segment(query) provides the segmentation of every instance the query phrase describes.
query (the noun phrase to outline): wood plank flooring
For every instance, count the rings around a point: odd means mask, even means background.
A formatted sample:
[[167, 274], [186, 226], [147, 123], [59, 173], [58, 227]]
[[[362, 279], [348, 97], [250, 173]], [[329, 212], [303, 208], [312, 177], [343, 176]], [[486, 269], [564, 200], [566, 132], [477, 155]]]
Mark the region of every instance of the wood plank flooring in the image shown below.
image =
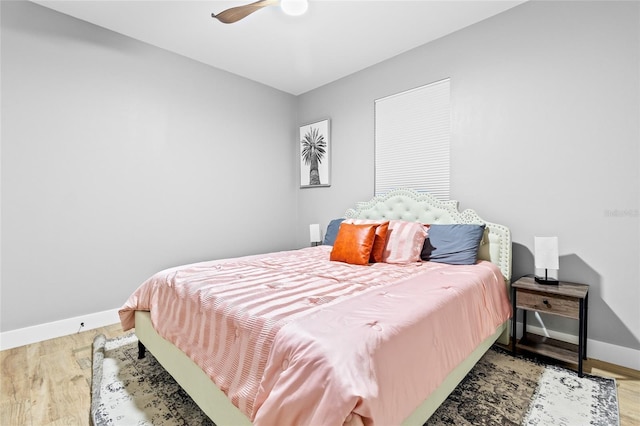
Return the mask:
[[104, 334], [110, 338], [123, 334], [120, 324], [114, 325], [11, 349], [0, 352], [0, 426], [89, 425], [89, 419], [92, 346], [93, 340], [98, 334]]
[[[92, 344], [94, 337], [99, 334], [105, 334], [109, 339], [123, 334], [120, 324], [101, 328], [7, 350], [0, 352], [0, 426], [89, 425]], [[595, 360], [587, 360], [584, 367], [584, 372], [607, 377], [615, 377], [617, 381], [621, 426], [640, 426], [640, 372]]]

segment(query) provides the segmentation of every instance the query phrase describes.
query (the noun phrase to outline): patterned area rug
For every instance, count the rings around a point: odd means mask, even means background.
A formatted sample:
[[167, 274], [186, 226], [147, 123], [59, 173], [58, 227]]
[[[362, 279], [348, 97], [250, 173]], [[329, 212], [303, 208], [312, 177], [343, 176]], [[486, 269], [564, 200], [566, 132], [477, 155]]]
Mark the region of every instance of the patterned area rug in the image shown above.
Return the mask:
[[146, 425], [153, 426], [215, 426], [213, 422], [209, 419], [148, 351], [143, 359], [138, 359], [138, 341], [134, 333], [126, 336], [107, 340], [102, 334], [96, 337], [93, 344], [93, 359], [91, 421], [94, 426]]
[[535, 360], [516, 357], [495, 347], [488, 351], [426, 423], [427, 426], [440, 425], [534, 425], [575, 426], [590, 425], [613, 426], [619, 425], [618, 401], [615, 380], [585, 374], [582, 378], [578, 377], [577, 372], [556, 366], [544, 364]]
[[[575, 372], [520, 357], [515, 357], [497, 348], [491, 348], [428, 421], [424, 425], [593, 425], [612, 426], [619, 425], [617, 394], [615, 380], [586, 375], [580, 379]], [[137, 338], [133, 334], [109, 340], [102, 335], [94, 340], [91, 420], [93, 425], [146, 425], [163, 426], [186, 425], [214, 425], [147, 350], [145, 359], [137, 360]]]

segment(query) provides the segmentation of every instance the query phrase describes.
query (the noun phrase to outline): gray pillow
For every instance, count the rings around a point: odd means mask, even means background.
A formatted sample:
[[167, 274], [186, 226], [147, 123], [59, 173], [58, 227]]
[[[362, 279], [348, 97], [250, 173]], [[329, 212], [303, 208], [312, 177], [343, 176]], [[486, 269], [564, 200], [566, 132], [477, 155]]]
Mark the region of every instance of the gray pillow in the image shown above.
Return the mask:
[[460, 265], [471, 265], [476, 263], [477, 259], [478, 249], [485, 229], [485, 225], [464, 224], [433, 224], [429, 226], [428, 235], [425, 241], [421, 254], [421, 260]]
[[333, 246], [341, 224], [345, 219], [340, 217], [339, 219], [335, 219], [330, 222], [327, 228], [323, 242], [323, 245], [331, 245]]

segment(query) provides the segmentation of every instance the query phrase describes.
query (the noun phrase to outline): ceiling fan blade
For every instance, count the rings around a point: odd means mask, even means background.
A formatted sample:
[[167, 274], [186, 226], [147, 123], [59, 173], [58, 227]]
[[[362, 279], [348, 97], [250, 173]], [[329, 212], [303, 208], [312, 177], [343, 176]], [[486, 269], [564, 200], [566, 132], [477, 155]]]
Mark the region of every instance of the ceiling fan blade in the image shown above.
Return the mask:
[[244, 18], [254, 12], [264, 7], [273, 5], [278, 3], [280, 0], [260, 0], [253, 3], [241, 6], [233, 7], [229, 9], [223, 11], [217, 14], [212, 13], [212, 17], [217, 19], [221, 22], [227, 24], [236, 22], [239, 20]]

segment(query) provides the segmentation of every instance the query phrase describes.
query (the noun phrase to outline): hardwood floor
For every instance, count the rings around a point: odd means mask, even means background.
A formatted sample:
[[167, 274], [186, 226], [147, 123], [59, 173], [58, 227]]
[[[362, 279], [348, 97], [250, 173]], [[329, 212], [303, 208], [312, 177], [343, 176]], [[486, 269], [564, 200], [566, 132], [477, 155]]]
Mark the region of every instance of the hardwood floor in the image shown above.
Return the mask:
[[[109, 339], [123, 334], [120, 324], [96, 329], [0, 352], [0, 425], [7, 426], [84, 425], [89, 424], [92, 341], [97, 334], [105, 334]], [[640, 425], [640, 372], [595, 360], [587, 360], [584, 369], [586, 373], [616, 378], [617, 383], [621, 426], [629, 426]]]
[[11, 349], [0, 351], [0, 425], [7, 426], [83, 425], [88, 425], [89, 421], [92, 345], [95, 336], [102, 334], [110, 338], [124, 333], [118, 324]]

